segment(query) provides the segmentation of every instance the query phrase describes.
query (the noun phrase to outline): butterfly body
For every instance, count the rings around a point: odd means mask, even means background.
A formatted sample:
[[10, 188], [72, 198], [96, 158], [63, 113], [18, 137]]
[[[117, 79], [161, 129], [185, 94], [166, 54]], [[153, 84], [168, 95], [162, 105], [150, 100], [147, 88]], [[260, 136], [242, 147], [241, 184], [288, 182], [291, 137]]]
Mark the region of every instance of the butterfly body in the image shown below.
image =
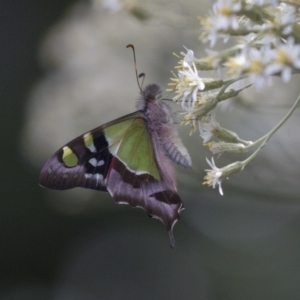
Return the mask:
[[129, 204], [134, 207], [142, 207], [148, 215], [161, 220], [165, 225], [169, 233], [171, 246], [174, 247], [173, 227], [179, 218], [179, 213], [184, 207], [177, 192], [172, 161], [184, 167], [191, 167], [191, 158], [179, 138], [178, 133], [174, 126], [174, 122], [170, 108], [164, 103], [157, 99], [161, 93], [161, 89], [154, 84], [145, 88], [136, 106], [138, 111], [103, 125], [75, 139], [57, 151], [46, 163], [41, 172], [40, 183], [44, 187], [61, 190], [77, 187], [81, 187], [104, 191], [108, 191], [116, 202]]

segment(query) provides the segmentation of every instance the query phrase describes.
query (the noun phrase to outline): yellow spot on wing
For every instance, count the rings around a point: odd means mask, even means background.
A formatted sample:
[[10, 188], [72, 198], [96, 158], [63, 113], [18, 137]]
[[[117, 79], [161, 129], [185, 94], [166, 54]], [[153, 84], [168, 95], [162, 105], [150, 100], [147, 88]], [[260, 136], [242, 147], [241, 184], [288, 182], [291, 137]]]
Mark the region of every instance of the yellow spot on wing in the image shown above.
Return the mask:
[[90, 149], [91, 152], [95, 152], [96, 150], [96, 149], [93, 142], [93, 137], [91, 133], [89, 133], [91, 132], [87, 133], [83, 136], [84, 140], [85, 146]]
[[76, 154], [72, 151], [72, 149], [67, 146], [63, 147], [63, 152], [62, 159], [64, 163], [67, 167], [73, 167], [77, 165], [78, 163], [78, 158]]

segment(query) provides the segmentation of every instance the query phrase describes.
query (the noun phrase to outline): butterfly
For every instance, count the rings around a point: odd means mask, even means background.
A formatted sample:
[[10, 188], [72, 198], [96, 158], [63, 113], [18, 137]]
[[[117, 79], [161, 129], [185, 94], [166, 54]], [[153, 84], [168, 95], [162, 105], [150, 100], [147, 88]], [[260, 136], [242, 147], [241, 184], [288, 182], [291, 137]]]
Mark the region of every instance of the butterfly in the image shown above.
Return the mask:
[[52, 189], [62, 190], [79, 187], [109, 192], [116, 203], [123, 203], [144, 209], [148, 215], [161, 220], [168, 230], [171, 248], [174, 248], [173, 227], [178, 220], [180, 212], [185, 208], [177, 192], [172, 161], [184, 167], [191, 167], [191, 159], [178, 134], [170, 107], [159, 98], [162, 92], [159, 86], [154, 83], [142, 90], [136, 105], [137, 111], [100, 126], [76, 138], [58, 150], [45, 164], [40, 174], [39, 181], [41, 186]]

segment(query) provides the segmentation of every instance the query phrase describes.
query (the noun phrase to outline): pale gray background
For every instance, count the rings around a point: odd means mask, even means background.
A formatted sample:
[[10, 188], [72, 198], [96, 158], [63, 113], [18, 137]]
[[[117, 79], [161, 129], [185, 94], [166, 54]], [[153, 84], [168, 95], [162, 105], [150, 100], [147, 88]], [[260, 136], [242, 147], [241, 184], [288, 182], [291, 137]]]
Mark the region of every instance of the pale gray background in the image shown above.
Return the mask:
[[[200, 29], [196, 17], [207, 12], [211, 1], [154, 1], [128, 2], [126, 8], [119, 12], [112, 14], [89, 1], [43, 1], [29, 0], [16, 3], [12, 1], [1, 4], [1, 84], [3, 95], [1, 100], [2, 164], [0, 215], [0, 299], [199, 299], [216, 300], [299, 299], [300, 260], [299, 152], [298, 111], [246, 169], [223, 183], [225, 196], [221, 197], [217, 191], [202, 185], [206, 165], [205, 158], [211, 156], [207, 149], [203, 149], [198, 133], [188, 137], [189, 128], [181, 127], [180, 131], [193, 159], [193, 170], [178, 169], [178, 188], [186, 207], [175, 229], [176, 248], [173, 252], [169, 247], [166, 230], [161, 223], [147, 218], [143, 211], [115, 205], [107, 194], [78, 189], [68, 192], [45, 191], [38, 186], [38, 173], [47, 157], [69, 140], [94, 127], [133, 111], [138, 92], [133, 67], [132, 53], [124, 47], [130, 42], [136, 46], [139, 72], [146, 72], [146, 83], [158, 83], [165, 90], [171, 71], [177, 60], [171, 53], [183, 51], [183, 45], [194, 50], [197, 57], [205, 56], [205, 48], [198, 40]], [[278, 82], [260, 94], [248, 91], [218, 111], [218, 121], [245, 139], [254, 140], [269, 131], [284, 115], [299, 91], [298, 77], [288, 84]], [[216, 160], [220, 166], [241, 158], [233, 155]], [[141, 10], [146, 19], [139, 18]], [[174, 111], [180, 109], [173, 104]]]

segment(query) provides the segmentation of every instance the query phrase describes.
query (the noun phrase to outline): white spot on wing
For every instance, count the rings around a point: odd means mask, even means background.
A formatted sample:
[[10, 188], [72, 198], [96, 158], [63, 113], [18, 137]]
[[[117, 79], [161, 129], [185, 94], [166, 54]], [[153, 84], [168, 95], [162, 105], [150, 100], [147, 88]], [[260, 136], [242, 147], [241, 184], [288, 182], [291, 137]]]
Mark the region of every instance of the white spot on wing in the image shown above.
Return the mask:
[[103, 165], [104, 165], [104, 161], [103, 160], [97, 161], [97, 159], [95, 158], [91, 158], [89, 161], [90, 164], [94, 167], [99, 167]]
[[129, 203], [127, 202], [121, 201], [116, 202], [119, 204], [124, 204], [129, 205]]
[[[93, 142], [93, 137], [91, 133], [89, 132], [87, 133], [82, 137], [84, 137], [84, 141], [87, 148], [92, 152], [96, 152], [96, 148]], [[88, 143], [89, 145], [89, 146], [87, 145]]]
[[96, 152], [96, 146], [95, 148], [94, 144], [92, 144], [87, 148], [89, 148], [91, 152]]
[[99, 181], [101, 185], [104, 185], [103, 179], [103, 175], [102, 175], [98, 173], [93, 176], [96, 178], [96, 185], [98, 185]]
[[85, 176], [86, 179], [92, 179], [96, 181], [96, 186], [100, 185], [99, 184], [103, 186], [105, 185], [104, 183], [104, 179], [102, 174], [96, 173], [97, 174], [86, 173]]
[[97, 166], [97, 162], [96, 158], [91, 158], [89, 161], [90, 164], [95, 167]]
[[101, 161], [98, 161], [97, 165], [98, 167], [104, 165], [104, 161], [103, 160], [99, 160]]

